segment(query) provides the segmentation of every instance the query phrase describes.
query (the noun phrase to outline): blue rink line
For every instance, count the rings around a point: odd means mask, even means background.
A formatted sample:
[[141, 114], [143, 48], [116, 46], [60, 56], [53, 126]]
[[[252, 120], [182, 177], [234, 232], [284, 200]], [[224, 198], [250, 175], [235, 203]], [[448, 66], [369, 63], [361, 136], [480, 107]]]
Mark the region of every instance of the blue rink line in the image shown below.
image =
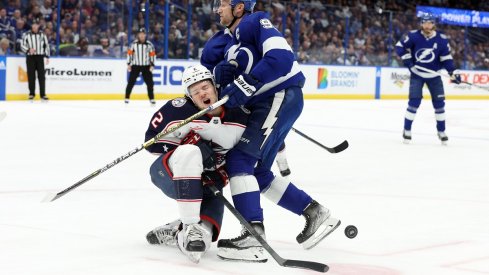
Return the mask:
[[[328, 125], [312, 124], [301, 124], [301, 126], [308, 126], [322, 128], [338, 129], [351, 130], [368, 132], [385, 133], [392, 134], [401, 135], [402, 131], [386, 130], [378, 129], [366, 128], [354, 127], [332, 126]], [[485, 141], [489, 141], [489, 138], [483, 138], [473, 137], [461, 136], [449, 135], [449, 138], [460, 139], [470, 140]], [[416, 135], [423, 136], [433, 136], [433, 134], [421, 133], [416, 133]]]

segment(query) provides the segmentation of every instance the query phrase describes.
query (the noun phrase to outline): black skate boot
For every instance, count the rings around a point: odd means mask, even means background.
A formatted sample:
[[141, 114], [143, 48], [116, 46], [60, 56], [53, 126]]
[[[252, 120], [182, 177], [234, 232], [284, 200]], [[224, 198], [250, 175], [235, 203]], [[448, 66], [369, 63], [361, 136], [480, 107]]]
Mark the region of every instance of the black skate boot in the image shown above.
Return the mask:
[[184, 225], [182, 230], [178, 232], [177, 237], [178, 247], [192, 262], [197, 263], [199, 262], [201, 258], [210, 247], [212, 240], [212, 231], [211, 227], [199, 221], [199, 223]]
[[[262, 245], [257, 241], [245, 227], [243, 227], [240, 236], [230, 239], [223, 239], [219, 240], [217, 246], [219, 250], [217, 254], [219, 258], [226, 260], [240, 261], [251, 262], [262, 262], [262, 263], [267, 261]], [[251, 226], [257, 231], [264, 240], [265, 236], [264, 226], [262, 222], [250, 222]]]
[[172, 222], [162, 226], [158, 227], [147, 233], [146, 238], [148, 243], [156, 245], [177, 246], [176, 234], [182, 229], [182, 224], [179, 219]]
[[440, 140], [443, 146], [444, 144], [445, 146], [447, 145], [448, 137], [445, 133], [446, 132], [438, 132], [438, 137]]
[[403, 139], [404, 139], [403, 141], [405, 144], [409, 144], [410, 143], [412, 138], [411, 133], [411, 131], [409, 130], [403, 130]]
[[306, 220], [305, 226], [301, 233], [298, 235], [296, 239], [298, 243], [303, 245], [304, 249], [310, 249], [317, 245], [318, 243], [331, 233], [341, 224], [340, 220], [330, 217], [330, 210], [324, 207], [314, 200], [304, 209], [303, 215]]

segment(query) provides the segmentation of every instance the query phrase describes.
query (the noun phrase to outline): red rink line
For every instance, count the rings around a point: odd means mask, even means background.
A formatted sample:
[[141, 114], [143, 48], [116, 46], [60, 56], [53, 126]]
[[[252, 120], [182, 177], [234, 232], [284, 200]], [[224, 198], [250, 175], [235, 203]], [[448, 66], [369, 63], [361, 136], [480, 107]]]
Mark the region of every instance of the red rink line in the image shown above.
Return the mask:
[[453, 269], [458, 269], [456, 270], [471, 272], [481, 274], [488, 274], [488, 272], [486, 271], [481, 271], [469, 268], [461, 267], [459, 266], [462, 265], [467, 264], [475, 262], [489, 260], [489, 256], [484, 256], [486, 257], [482, 257], [469, 259], [462, 261], [455, 262], [447, 264], [441, 265], [441, 267]]

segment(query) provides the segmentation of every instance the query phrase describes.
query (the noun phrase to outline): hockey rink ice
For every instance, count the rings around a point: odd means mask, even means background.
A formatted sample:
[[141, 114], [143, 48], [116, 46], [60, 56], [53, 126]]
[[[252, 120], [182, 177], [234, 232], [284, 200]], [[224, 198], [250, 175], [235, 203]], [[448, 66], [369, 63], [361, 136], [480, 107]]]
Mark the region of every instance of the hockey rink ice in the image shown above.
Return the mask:
[[[307, 100], [303, 113], [294, 127], [331, 148], [346, 139], [351, 146], [341, 153], [331, 154], [291, 131], [286, 141], [292, 181], [332, 211], [332, 215], [342, 220], [341, 226], [312, 250], [303, 250], [294, 239], [304, 226], [304, 219], [262, 199], [268, 243], [284, 258], [322, 262], [330, 266], [329, 274], [393, 275], [398, 274], [489, 274], [489, 101], [464, 101], [448, 100], [446, 105], [448, 146], [442, 146], [436, 136], [434, 113], [430, 100], [423, 101], [413, 125], [413, 139], [410, 145], [403, 144], [401, 134], [407, 100]], [[155, 156], [143, 151], [108, 170], [55, 202], [40, 203], [48, 192], [59, 192], [141, 144], [150, 118], [158, 107], [150, 107], [147, 101], [133, 101], [126, 107], [122, 101], [102, 101], [0, 102], [0, 111], [8, 114], [0, 123], [0, 274], [37, 274], [41, 275], [70, 274], [231, 274], [320, 274], [313, 271], [281, 267], [271, 258], [264, 264], [223, 261], [217, 258], [215, 243], [198, 265], [191, 263], [177, 248], [151, 246], [145, 241], [147, 231], [177, 218], [176, 204], [151, 183], [148, 170]], [[241, 228], [236, 218], [226, 210], [220, 238], [235, 237]], [[357, 225], [359, 232], [357, 238], [349, 239], [344, 234], [345, 225]], [[229, 186], [224, 194], [230, 198]]]

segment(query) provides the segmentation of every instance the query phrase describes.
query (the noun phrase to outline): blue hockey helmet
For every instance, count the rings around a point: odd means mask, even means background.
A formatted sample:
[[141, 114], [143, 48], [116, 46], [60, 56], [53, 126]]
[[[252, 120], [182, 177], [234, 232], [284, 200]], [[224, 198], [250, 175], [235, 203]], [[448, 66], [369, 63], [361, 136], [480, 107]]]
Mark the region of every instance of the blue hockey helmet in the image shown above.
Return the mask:
[[248, 11], [248, 12], [252, 13], [255, 5], [256, 4], [256, 0], [231, 0], [231, 3], [230, 3], [232, 7], [236, 6], [237, 4], [242, 3], [244, 4], [244, 10]]
[[428, 22], [432, 22], [433, 24], [436, 23], [436, 18], [433, 14], [429, 13], [425, 13], [420, 16], [420, 22], [423, 23]]

